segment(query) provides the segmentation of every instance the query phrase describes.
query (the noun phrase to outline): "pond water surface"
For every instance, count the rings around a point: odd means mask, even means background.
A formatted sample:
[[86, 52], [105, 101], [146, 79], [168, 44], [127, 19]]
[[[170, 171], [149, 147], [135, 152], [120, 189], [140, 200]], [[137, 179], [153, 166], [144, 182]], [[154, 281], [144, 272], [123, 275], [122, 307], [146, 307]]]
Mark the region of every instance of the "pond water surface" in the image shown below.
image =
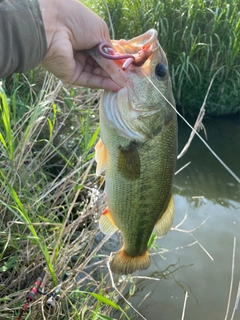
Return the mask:
[[[227, 309], [231, 279], [234, 238], [236, 239], [235, 262], [234, 275], [229, 310], [227, 319], [240, 320], [240, 302], [233, 319], [232, 315], [236, 300], [240, 280], [240, 185], [212, 155], [198, 138], [195, 137], [188, 151], [178, 162], [178, 169], [191, 160], [191, 164], [175, 176], [174, 183], [175, 209], [175, 218], [173, 227], [179, 224], [187, 213], [186, 219], [180, 227], [184, 232], [173, 230], [163, 237], [157, 240], [157, 245], [167, 250], [162, 257], [157, 254], [152, 256], [151, 267], [138, 275], [161, 279], [160, 281], [141, 279], [137, 281], [135, 295], [130, 299], [133, 306], [148, 320], [173, 320], [177, 319], [194, 320], [214, 320], [225, 319]], [[205, 119], [204, 123], [207, 133], [209, 144], [213, 149], [238, 177], [240, 176], [240, 115], [215, 119]], [[179, 127], [179, 152], [185, 144], [189, 136], [190, 130], [180, 120]], [[183, 308], [187, 290], [188, 296], [183, 317]], [[190, 233], [185, 232], [199, 226], [198, 229]], [[201, 244], [196, 243], [191, 245], [195, 240]], [[141, 319], [136, 316], [131, 319]]]

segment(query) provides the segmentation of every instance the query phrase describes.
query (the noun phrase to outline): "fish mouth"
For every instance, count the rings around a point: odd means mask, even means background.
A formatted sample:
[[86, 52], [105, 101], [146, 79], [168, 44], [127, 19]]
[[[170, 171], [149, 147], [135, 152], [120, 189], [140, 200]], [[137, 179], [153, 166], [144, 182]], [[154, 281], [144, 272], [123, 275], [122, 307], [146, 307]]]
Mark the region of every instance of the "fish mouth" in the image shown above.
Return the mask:
[[158, 32], [154, 29], [150, 29], [145, 33], [130, 40], [112, 40], [112, 47], [109, 46], [109, 44], [103, 42], [93, 49], [89, 50], [89, 54], [96, 60], [103, 69], [109, 73], [114, 81], [118, 84], [123, 87], [129, 79], [129, 75], [128, 71], [132, 71], [133, 69], [140, 68], [144, 65], [144, 70], [150, 68], [151, 59], [155, 51], [159, 48], [159, 44], [157, 38]]
[[146, 32], [145, 33], [130, 40], [112, 40], [112, 44], [115, 50], [120, 54], [131, 54], [135, 56], [136, 57], [141, 50], [146, 49], [151, 50], [153, 54], [153, 52], [158, 49], [157, 38], [158, 33], [155, 29], [151, 29]]
[[[113, 40], [112, 42], [113, 48], [109, 47], [107, 43], [100, 43], [98, 47], [98, 51], [100, 55], [110, 60], [114, 60], [119, 61], [120, 65], [122, 63], [122, 70], [127, 70], [131, 65], [135, 66], [140, 67], [151, 57], [155, 50], [157, 50], [159, 46], [157, 44], [157, 32], [155, 29], [151, 29], [144, 34], [129, 40]], [[121, 61], [127, 59], [123, 63]]]

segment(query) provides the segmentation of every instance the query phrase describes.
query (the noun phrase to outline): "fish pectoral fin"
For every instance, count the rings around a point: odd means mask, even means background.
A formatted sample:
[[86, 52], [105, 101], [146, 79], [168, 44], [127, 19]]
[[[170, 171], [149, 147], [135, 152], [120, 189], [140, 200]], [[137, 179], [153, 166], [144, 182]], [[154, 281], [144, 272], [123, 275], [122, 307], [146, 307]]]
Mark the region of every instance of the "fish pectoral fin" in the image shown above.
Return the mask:
[[173, 195], [171, 195], [167, 206], [164, 212], [161, 216], [159, 220], [157, 222], [154, 228], [157, 235], [158, 236], [162, 236], [166, 234], [171, 228], [173, 222], [174, 216], [174, 202]]
[[124, 275], [130, 274], [138, 270], [143, 270], [147, 269], [150, 265], [150, 261], [149, 252], [147, 249], [143, 254], [136, 256], [129, 256], [125, 251], [124, 247], [122, 247], [116, 254], [111, 263], [110, 264], [111, 271], [118, 274], [126, 274]]
[[99, 221], [100, 230], [105, 234], [113, 234], [116, 230], [117, 232], [118, 228], [115, 224], [113, 220], [110, 212], [108, 207], [105, 207], [107, 208], [103, 211]]
[[118, 163], [117, 161], [118, 166], [118, 170], [123, 177], [128, 180], [132, 181], [138, 179], [140, 176], [140, 159], [138, 151], [136, 142], [132, 141], [131, 141], [129, 145], [126, 147], [119, 147], [118, 152]]
[[106, 170], [106, 154], [107, 156], [106, 148], [101, 139], [100, 138], [95, 147], [95, 159], [97, 163], [96, 174], [98, 176], [104, 171]]

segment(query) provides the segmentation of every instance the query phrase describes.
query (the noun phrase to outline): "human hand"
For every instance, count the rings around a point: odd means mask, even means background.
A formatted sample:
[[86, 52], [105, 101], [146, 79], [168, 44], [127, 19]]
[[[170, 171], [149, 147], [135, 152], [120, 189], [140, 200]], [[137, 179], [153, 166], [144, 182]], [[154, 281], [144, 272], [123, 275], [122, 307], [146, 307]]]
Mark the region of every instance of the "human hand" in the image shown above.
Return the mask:
[[102, 42], [106, 42], [111, 45], [108, 29], [105, 22], [97, 15], [81, 3], [76, 0], [39, 0], [40, 6], [42, 13], [48, 48], [46, 55], [41, 64], [49, 71], [59, 78], [65, 83], [94, 88], [100, 88], [115, 91], [119, 90], [120, 86], [114, 82], [109, 74], [98, 65], [98, 64], [85, 50], [90, 49]]

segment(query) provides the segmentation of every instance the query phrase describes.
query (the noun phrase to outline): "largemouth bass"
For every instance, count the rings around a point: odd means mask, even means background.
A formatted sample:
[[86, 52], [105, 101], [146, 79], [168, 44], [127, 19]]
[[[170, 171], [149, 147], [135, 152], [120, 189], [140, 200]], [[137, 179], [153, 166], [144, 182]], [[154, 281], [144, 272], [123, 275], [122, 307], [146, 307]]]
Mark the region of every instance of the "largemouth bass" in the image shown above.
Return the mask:
[[[105, 91], [101, 97], [100, 106], [100, 126], [101, 138], [96, 146], [97, 175], [105, 171], [105, 190], [107, 207], [100, 218], [100, 228], [103, 233], [110, 234], [119, 229], [122, 235], [124, 244], [120, 251], [116, 254], [110, 265], [113, 272], [120, 274], [128, 274], [138, 270], [148, 269], [150, 262], [148, 243], [149, 239], [154, 229], [158, 237], [166, 234], [171, 227], [174, 215], [174, 203], [171, 189], [175, 168], [177, 148], [177, 123], [176, 112], [170, 104], [175, 105], [172, 90], [171, 80], [169, 75], [167, 58], [157, 39], [157, 31], [152, 29], [141, 35], [130, 40], [112, 41], [113, 48], [105, 48], [106, 55], [100, 53], [99, 48], [92, 49], [90, 53], [99, 64], [104, 69], [112, 76], [113, 80], [123, 88], [117, 92]], [[128, 58], [129, 53], [134, 57]], [[161, 94], [154, 88], [157, 87]], [[108, 58], [109, 54], [114, 56]]]

